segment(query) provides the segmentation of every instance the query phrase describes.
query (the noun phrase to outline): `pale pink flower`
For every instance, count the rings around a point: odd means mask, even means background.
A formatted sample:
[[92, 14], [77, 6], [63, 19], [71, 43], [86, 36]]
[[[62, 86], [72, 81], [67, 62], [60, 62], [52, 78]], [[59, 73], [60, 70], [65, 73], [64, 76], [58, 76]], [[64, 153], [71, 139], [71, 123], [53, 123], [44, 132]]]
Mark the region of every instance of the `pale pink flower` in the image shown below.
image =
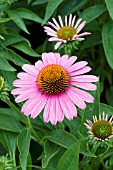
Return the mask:
[[53, 19], [52, 17], [53, 23], [52, 22], [48, 22], [49, 24], [52, 28], [48, 27], [49, 26], [44, 26], [44, 30], [47, 34], [48, 35], [52, 37], [47, 40], [50, 41], [57, 41], [56, 46], [55, 44], [55, 49], [56, 49], [63, 43], [68, 43], [66, 42], [71, 41], [80, 40], [78, 41], [84, 40], [83, 36], [91, 34], [90, 32], [86, 32], [79, 34], [81, 30], [82, 30], [86, 23], [86, 21], [81, 22], [82, 20], [82, 18], [78, 19], [76, 23], [75, 22], [76, 16], [75, 14], [73, 18], [71, 13], [69, 17], [69, 23], [66, 15], [65, 18], [65, 20], [64, 24], [60, 15], [58, 16], [59, 22], [59, 24], [54, 17]]
[[88, 120], [87, 121], [86, 119], [87, 123], [84, 123], [84, 124], [88, 130], [89, 133], [91, 138], [93, 138], [98, 141], [102, 141], [102, 142], [106, 141], [110, 138], [113, 138], [113, 126], [112, 128], [113, 120], [113, 114], [111, 117], [109, 121], [108, 120], [108, 114], [105, 115], [104, 111], [102, 115], [99, 114], [99, 120], [98, 120], [96, 115], [94, 116], [93, 117], [93, 124], [92, 121]]
[[91, 75], [82, 75], [88, 72], [92, 69], [88, 66], [85, 65], [89, 64], [85, 61], [75, 62], [78, 57], [74, 56], [68, 58], [68, 55], [64, 55], [61, 57], [59, 53], [55, 53], [49, 52], [51, 53], [42, 53], [42, 61], [40, 60], [35, 63], [35, 65], [25, 64], [21, 68], [26, 72], [22, 72], [17, 75], [19, 79], [14, 81], [13, 84], [14, 86], [19, 87], [11, 91], [11, 93], [19, 96], [14, 100], [17, 102], [21, 102], [27, 100], [24, 104], [21, 110], [26, 116], [31, 115], [31, 118], [35, 119], [44, 108], [43, 118], [45, 123], [50, 121], [54, 126], [57, 122], [62, 122], [65, 117], [70, 120], [77, 116], [77, 111], [76, 106], [82, 109], [86, 108], [85, 102], [92, 103], [94, 102], [94, 98], [87, 92], [83, 90], [79, 89], [80, 88], [87, 90], [96, 90], [97, 86], [91, 83], [98, 81], [98, 77]]

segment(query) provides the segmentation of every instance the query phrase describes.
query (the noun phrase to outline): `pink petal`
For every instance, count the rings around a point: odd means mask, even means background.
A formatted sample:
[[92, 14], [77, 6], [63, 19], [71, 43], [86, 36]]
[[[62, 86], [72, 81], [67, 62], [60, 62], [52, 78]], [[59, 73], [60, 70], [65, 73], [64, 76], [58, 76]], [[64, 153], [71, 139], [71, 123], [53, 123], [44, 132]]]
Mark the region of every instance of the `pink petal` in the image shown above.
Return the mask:
[[86, 61], [81, 61], [79, 62], [78, 62], [71, 66], [68, 70], [68, 72], [72, 72], [80, 69], [88, 64]]
[[36, 62], [35, 65], [35, 67], [40, 71], [43, 67], [44, 69], [44, 63], [40, 60]]
[[67, 26], [67, 16], [65, 16], [65, 26]]
[[55, 53], [56, 63], [58, 66], [60, 63], [60, 61], [61, 57], [59, 53]]
[[[25, 80], [30, 81], [36, 81], [37, 80], [37, 76], [36, 75], [34, 76], [31, 75], [27, 73], [23, 72], [19, 73], [17, 75], [18, 79], [19, 77], [22, 81], [23, 80], [27, 81]], [[37, 71], [37, 75], [38, 75], [38, 69]]]
[[84, 67], [78, 70], [76, 70], [72, 72], [69, 73], [69, 77], [70, 76], [80, 75], [88, 72], [92, 69], [88, 66], [84, 66]]
[[50, 108], [51, 103], [50, 102], [50, 97], [49, 97], [46, 103], [44, 110], [43, 116], [44, 122], [48, 123], [49, 122], [49, 118]]
[[67, 92], [68, 95], [71, 100], [80, 108], [84, 110], [86, 107], [86, 105], [84, 101], [78, 94], [73, 92], [72, 87], [69, 87], [66, 92]]
[[83, 75], [79, 76], [73, 77], [73, 81], [82, 82], [95, 82], [99, 81], [99, 78], [95, 76], [91, 75]]
[[75, 39], [81, 41], [86, 39], [84, 38], [77, 38], [79, 37], [75, 38]]
[[38, 71], [35, 67], [35, 66], [27, 64], [24, 64], [22, 67], [22, 69], [28, 73], [33, 76], [37, 76]]
[[52, 19], [54, 23], [57, 27], [58, 28], [60, 29], [60, 27], [55, 18], [52, 18]]
[[42, 55], [42, 59], [45, 66], [49, 65], [48, 58], [49, 57], [48, 53], [43, 53]]
[[69, 19], [69, 27], [71, 25], [72, 19], [72, 14], [70, 14]]
[[57, 34], [55, 34], [46, 30], [43, 31], [47, 33], [47, 35], [57, 37]]
[[44, 29], [48, 32], [52, 33], [56, 35], [56, 31], [55, 31], [49, 27], [48, 26], [44, 26]]
[[59, 46], [63, 43], [61, 42], [57, 42], [54, 48], [55, 48], [55, 50], [59, 48]]
[[56, 96], [50, 95], [49, 99], [50, 101], [50, 109], [49, 113], [50, 111], [49, 116], [49, 121], [50, 121], [52, 125], [56, 125], [57, 121], [56, 116], [57, 109], [56, 111]]
[[53, 23], [49, 22], [48, 21], [49, 25], [50, 25], [57, 30], [60, 29], [56, 27]]
[[15, 88], [17, 89], [13, 89], [11, 92], [11, 94], [16, 94], [14, 95], [21, 94], [29, 92], [38, 91], [38, 88]]
[[77, 57], [76, 56], [72, 56], [72, 58], [71, 56], [63, 66], [66, 70], [67, 69], [76, 61]]
[[63, 27], [63, 24], [61, 16], [60, 15], [58, 16], [61, 27]]
[[49, 41], [58, 41], [60, 40], [56, 37], [52, 37], [47, 40]]
[[92, 34], [89, 32], [85, 32], [77, 35], [78, 38], [84, 36]]
[[13, 84], [14, 86], [21, 85], [26, 84], [24, 85], [29, 85], [36, 84], [36, 82], [32, 81], [28, 81], [27, 79], [26, 81], [24, 80], [18, 79], [14, 81]]
[[80, 98], [87, 102], [92, 103], [94, 102], [94, 100], [93, 96], [83, 90], [81, 90], [77, 88], [71, 88], [71, 90], [73, 93], [73, 95], [77, 96], [75, 95], [79, 95]]
[[97, 90], [97, 86], [91, 83], [87, 83], [79, 82], [70, 81], [70, 85], [71, 84], [80, 88], [87, 90]]
[[56, 114], [56, 120], [59, 120], [57, 121], [62, 122], [64, 118], [64, 114], [62, 110], [62, 108], [59, 100], [59, 96], [57, 94], [56, 99], [56, 111], [57, 109]]
[[82, 19], [81, 17], [80, 20], [79, 18], [74, 27], [76, 29], [80, 23]]
[[[67, 64], [68, 60], [68, 55], [63, 55], [61, 58], [60, 65], [63, 66], [66, 64]], [[65, 67], [64, 66], [64, 68], [65, 68]]]
[[70, 112], [70, 111], [65, 102], [64, 99], [63, 95], [59, 95], [59, 99], [60, 103], [63, 113], [64, 114], [66, 114], [64, 115], [68, 118], [66, 119], [72, 120], [73, 118], [73, 117]]
[[52, 64], [56, 64], [56, 58], [55, 53], [51, 52], [49, 52], [48, 55], [48, 61], [49, 65]]
[[77, 29], [77, 33], [78, 33], [82, 30], [86, 23], [86, 21], [85, 21], [81, 23]]
[[33, 98], [31, 97], [35, 96], [35, 91], [37, 90], [32, 91], [28, 91], [30, 90], [26, 91], [26, 94], [25, 92], [21, 94], [17, 97], [15, 98], [15, 102], [18, 102], [16, 103], [21, 102], [28, 99], [29, 98]]
[[72, 20], [72, 22], [71, 26], [73, 27], [75, 22], [76, 15], [75, 15]]
[[33, 119], [37, 117], [44, 107], [46, 103], [47, 99], [47, 98], [44, 97], [43, 100], [41, 97], [40, 101], [36, 102], [36, 104], [35, 105], [31, 111], [31, 118], [33, 118]]

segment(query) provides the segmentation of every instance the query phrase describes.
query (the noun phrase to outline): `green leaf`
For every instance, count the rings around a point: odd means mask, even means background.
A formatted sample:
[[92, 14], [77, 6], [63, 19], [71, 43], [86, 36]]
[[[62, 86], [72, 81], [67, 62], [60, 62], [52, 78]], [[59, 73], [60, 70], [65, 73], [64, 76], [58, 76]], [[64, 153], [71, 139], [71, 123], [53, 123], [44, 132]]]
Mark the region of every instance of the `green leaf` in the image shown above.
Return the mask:
[[16, 71], [16, 69], [11, 66], [5, 58], [1, 56], [1, 53], [0, 55], [0, 68], [1, 70], [10, 71]]
[[[58, 145], [59, 145], [65, 148], [68, 148], [76, 142], [78, 141], [76, 137], [69, 133], [65, 131], [60, 129], [59, 131], [59, 129], [57, 130], [52, 131], [51, 135], [48, 137], [49, 140], [57, 144]], [[87, 156], [94, 157], [96, 156], [89, 151], [81, 144], [80, 150], [80, 154], [81, 153]]]
[[14, 10], [16, 14], [20, 16], [20, 18], [31, 20], [39, 23], [42, 23], [43, 21], [38, 15], [31, 11], [27, 9], [23, 8], [16, 8], [18, 9]]
[[20, 42], [18, 43], [12, 45], [12, 46], [17, 49], [23, 52], [28, 55], [35, 57], [39, 57], [40, 55], [35, 52], [26, 42]]
[[82, 1], [84, 0], [79, 0], [73, 1], [65, 0], [60, 6], [58, 10], [58, 14], [62, 16], [62, 17], [66, 15], [68, 15], [73, 12], [77, 11], [78, 9], [82, 8], [82, 6], [86, 4], [88, 1], [89, 0], [86, 0]]
[[53, 143], [51, 143], [48, 139], [44, 144], [44, 153], [45, 155], [43, 159], [42, 160], [42, 167], [45, 168], [46, 168], [50, 160], [53, 156], [57, 154], [60, 148], [59, 146]]
[[67, 150], [60, 159], [58, 163], [58, 165], [57, 169], [60, 170], [78, 170], [79, 157], [80, 145], [80, 141], [77, 142], [68, 149]]
[[101, 35], [99, 32], [96, 32], [87, 37], [86, 41], [84, 41], [80, 48], [80, 50], [83, 50], [88, 48], [93, 47], [96, 45], [102, 44], [102, 40]]
[[29, 152], [30, 143], [31, 137], [31, 133], [30, 129], [26, 129], [24, 130], [19, 134], [18, 139], [18, 148], [20, 153], [19, 157], [20, 161], [20, 163], [22, 170], [26, 170], [27, 163], [27, 159]]
[[107, 61], [111, 68], [113, 69], [113, 37], [112, 39], [113, 31], [113, 22], [108, 23], [104, 24], [102, 31], [102, 37], [104, 49]]
[[57, 1], [53, 0], [49, 0], [47, 6], [45, 15], [44, 20], [42, 24], [43, 26], [45, 24], [52, 15], [55, 10], [63, 1], [64, 0], [55, 0]]
[[34, 5], [38, 5], [43, 4], [49, 1], [47, 0], [36, 0], [31, 4]]
[[20, 132], [22, 128], [21, 125], [17, 119], [13, 116], [7, 114], [1, 113], [0, 114], [0, 129], [3, 130], [15, 132]]
[[101, 115], [104, 111], [106, 115], [107, 113], [110, 117], [111, 116], [113, 115], [113, 107], [110, 106], [103, 103], [100, 103], [100, 113]]
[[5, 46], [11, 45], [22, 41], [23, 41], [27, 42], [29, 45], [30, 47], [30, 42], [25, 38], [19, 35], [15, 34], [2, 34], [3, 38], [4, 36], [5, 42], [3, 39], [2, 44]]
[[0, 140], [3, 145], [6, 149], [13, 161], [14, 166], [16, 166], [15, 155], [17, 140], [17, 133], [16, 133], [5, 131], [0, 130]]
[[84, 11], [80, 16], [84, 21], [88, 21], [86, 22], [88, 23], [97, 18], [98, 17], [107, 10], [106, 5], [104, 4], [98, 4], [93, 6], [92, 6], [88, 8], [85, 10]]
[[113, 19], [113, 0], [105, 0], [109, 13], [112, 19]]
[[3, 23], [8, 21], [12, 19], [10, 18], [0, 18], [0, 23]]
[[10, 16], [17, 26], [27, 33], [29, 34], [29, 32], [28, 32], [25, 24], [21, 17], [17, 14], [15, 10], [11, 10], [7, 12], [9, 16]]
[[4, 56], [5, 58], [6, 59], [13, 62], [15, 65], [22, 66], [24, 64], [28, 63], [29, 65], [29, 62], [28, 61], [24, 59], [13, 51], [13, 50], [6, 48], [4, 48], [1, 50], [0, 51], [1, 56]]

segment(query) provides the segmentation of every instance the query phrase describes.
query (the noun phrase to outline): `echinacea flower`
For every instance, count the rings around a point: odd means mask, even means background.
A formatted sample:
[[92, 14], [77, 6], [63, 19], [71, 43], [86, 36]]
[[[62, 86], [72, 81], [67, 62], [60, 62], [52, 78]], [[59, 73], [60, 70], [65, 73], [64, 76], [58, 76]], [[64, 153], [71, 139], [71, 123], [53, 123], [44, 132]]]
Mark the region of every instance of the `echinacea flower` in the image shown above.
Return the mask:
[[113, 138], [113, 126], [112, 128], [113, 121], [113, 117], [112, 115], [109, 121], [108, 120], [108, 115], [107, 113], [105, 117], [105, 115], [104, 111], [102, 115], [99, 114], [99, 120], [97, 120], [97, 116], [95, 116], [97, 115], [93, 116], [93, 119], [94, 123], [91, 122], [93, 121], [87, 120], [87, 123], [84, 123], [87, 128], [90, 135], [90, 137], [92, 137], [97, 140], [100, 141], [105, 142], [103, 141], [107, 141], [109, 138]]
[[59, 24], [54, 17], [53, 19], [52, 17], [53, 23], [52, 22], [48, 22], [49, 24], [52, 28], [48, 27], [49, 26], [44, 26], [44, 30], [47, 34], [48, 35], [52, 37], [47, 40], [49, 41], [57, 41], [56, 46], [55, 44], [55, 49], [57, 49], [62, 43], [66, 43], [70, 41], [81, 40], [79, 41], [84, 40], [83, 36], [91, 34], [90, 32], [86, 32], [79, 34], [81, 30], [82, 30], [86, 23], [86, 21], [83, 21], [81, 24], [82, 18], [78, 19], [79, 20], [75, 23], [76, 16], [75, 14], [73, 18], [71, 13], [69, 17], [69, 21], [68, 23], [67, 16], [65, 16], [65, 22], [64, 24], [60, 15], [58, 16], [59, 22]]
[[82, 61], [74, 63], [78, 57], [74, 56], [68, 58], [68, 55], [64, 55], [61, 57], [59, 53], [55, 53], [49, 52], [51, 53], [42, 53], [42, 61], [40, 60], [35, 63], [35, 65], [25, 64], [21, 67], [25, 72], [20, 73], [16, 76], [20, 79], [14, 81], [13, 84], [14, 86], [19, 87], [11, 91], [12, 94], [19, 95], [15, 100], [17, 102], [21, 102], [27, 100], [24, 104], [21, 110], [26, 116], [31, 115], [31, 118], [36, 118], [44, 107], [43, 117], [45, 122], [51, 122], [54, 126], [57, 122], [62, 122], [64, 118], [64, 115], [70, 120], [77, 116], [77, 111], [75, 105], [82, 109], [86, 108], [85, 102], [93, 103], [94, 99], [89, 93], [82, 90], [78, 88], [81, 88], [87, 90], [96, 90], [96, 85], [92, 84], [92, 82], [98, 82], [98, 77], [91, 75], [81, 75], [88, 72], [92, 69], [88, 66], [85, 65], [89, 64], [85, 61]]

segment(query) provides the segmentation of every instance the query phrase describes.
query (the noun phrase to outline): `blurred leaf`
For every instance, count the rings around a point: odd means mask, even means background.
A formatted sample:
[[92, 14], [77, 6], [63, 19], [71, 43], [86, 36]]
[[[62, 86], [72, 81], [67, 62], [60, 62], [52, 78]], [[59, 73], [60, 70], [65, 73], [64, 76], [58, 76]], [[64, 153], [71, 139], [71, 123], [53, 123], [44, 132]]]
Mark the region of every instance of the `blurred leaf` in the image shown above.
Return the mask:
[[[69, 133], [63, 130], [58, 130], [60, 129], [52, 131], [51, 135], [48, 137], [49, 140], [65, 148], [68, 148], [76, 142], [79, 140], [76, 138], [76, 137]], [[96, 156], [89, 151], [81, 144], [80, 150], [80, 154], [81, 153], [87, 156], [94, 157]]]
[[59, 161], [57, 169], [60, 170], [78, 170], [79, 157], [80, 145], [80, 141], [77, 142], [68, 149], [67, 150], [62, 156]]
[[55, 10], [59, 5], [60, 4], [64, 1], [62, 0], [56, 0], [58, 1], [53, 0], [49, 0], [47, 6], [45, 15], [44, 20], [42, 24], [43, 26], [45, 24], [52, 15]]
[[79, 127], [81, 120], [78, 116], [77, 117], [70, 121], [71, 120], [66, 119], [64, 120], [66, 124], [70, 129], [70, 131], [77, 130]]
[[27, 0], [27, 3], [29, 4], [34, 0]]
[[2, 74], [5, 79], [5, 81], [10, 85], [8, 86], [12, 86], [12, 82], [17, 78], [15, 75], [17, 73], [13, 72], [7, 71], [2, 71]]
[[93, 106], [94, 104], [94, 106], [92, 114], [97, 116], [98, 118], [99, 114], [99, 110], [100, 96], [100, 83], [99, 82], [95, 83], [97, 86], [97, 90], [95, 92], [94, 100], [95, 98], [94, 102]]
[[49, 1], [47, 0], [36, 0], [31, 4], [34, 5], [38, 5], [43, 4]]
[[10, 71], [16, 71], [16, 69], [11, 66], [4, 57], [1, 56], [1, 53], [0, 55], [0, 68], [1, 70]]
[[12, 46], [17, 49], [23, 52], [28, 55], [35, 57], [41, 56], [35, 52], [26, 42], [20, 42], [18, 43], [12, 45]]
[[93, 33], [85, 39], [87, 40], [85, 41], [83, 41], [83, 43], [80, 48], [80, 50], [83, 50], [94, 46], [97, 45], [101, 44], [102, 42], [101, 34], [98, 32], [94, 32], [96, 33]]
[[102, 103], [100, 103], [100, 114], [102, 114], [104, 110], [105, 114], [109, 114], [107, 115], [112, 116], [113, 114], [113, 107], [110, 106], [106, 104]]
[[20, 132], [21, 130], [21, 126], [17, 119], [13, 116], [7, 114], [1, 113], [0, 114], [0, 129], [8, 131], [16, 132]]
[[68, 15], [73, 12], [76, 11], [88, 2], [88, 0], [83, 0], [85, 1], [81, 0], [74, 0], [76, 1], [70, 0], [72, 1], [68, 0], [65, 0], [60, 6], [58, 10], [58, 14], [62, 16], [62, 17], [66, 15]]
[[0, 130], [0, 139], [2, 143], [3, 144], [7, 151], [10, 155], [10, 156], [12, 159], [14, 163], [15, 166], [15, 161], [16, 163], [15, 158], [16, 145], [17, 141], [17, 133], [9, 132]]
[[50, 160], [53, 156], [57, 154], [60, 148], [59, 146], [53, 143], [51, 143], [48, 139], [44, 144], [44, 153], [45, 155], [43, 159], [42, 160], [42, 167], [45, 168], [46, 168]]
[[113, 86], [109, 87], [111, 88], [107, 88], [106, 92], [105, 96], [106, 94], [106, 97], [108, 104], [112, 106], [113, 108], [113, 99], [112, 101], [113, 97]]
[[104, 24], [102, 31], [102, 37], [104, 49], [107, 61], [108, 61], [108, 63], [113, 70], [113, 37], [112, 39], [113, 31], [113, 22], [111, 22], [109, 23]]
[[13, 51], [13, 50], [7, 48], [3, 48], [0, 52], [3, 57], [4, 55], [5, 59], [6, 59], [13, 62], [15, 65], [22, 66], [23, 64], [30, 63], [28, 61], [24, 59]]
[[24, 130], [19, 134], [18, 139], [18, 148], [20, 153], [19, 157], [20, 161], [20, 163], [22, 170], [26, 170], [27, 163], [27, 159], [29, 152], [30, 143], [31, 137], [31, 133], [30, 129], [25, 129], [27, 130]]
[[97, 18], [98, 17], [107, 10], [106, 5], [104, 4], [98, 4], [93, 6], [92, 6], [88, 8], [85, 10], [84, 11], [80, 16], [84, 21], [88, 21], [86, 22], [88, 23]]
[[29, 34], [29, 32], [28, 32], [25, 24], [21, 17], [16, 13], [16, 10], [11, 10], [7, 12], [8, 14], [12, 19], [18, 27], [19, 27], [24, 31]]
[[20, 18], [31, 20], [39, 23], [42, 23], [43, 20], [36, 14], [33, 12], [27, 9], [23, 8], [16, 8], [18, 9], [14, 10], [16, 14], [20, 16]]
[[16, 112], [10, 108], [0, 108], [0, 113], [7, 115], [13, 116], [12, 115], [18, 120], [20, 119], [20, 116], [16, 113], [18, 112]]
[[8, 21], [12, 19], [10, 18], [0, 18], [0, 23], [3, 23]]
[[113, 19], [113, 0], [105, 0], [109, 13], [112, 19]]
[[[32, 158], [30, 152], [28, 153], [27, 162], [27, 170], [32, 170]], [[30, 165], [30, 166], [29, 167], [29, 165]]]
[[5, 47], [6, 46], [17, 43], [22, 41], [26, 41], [29, 45], [30, 47], [30, 42], [25, 38], [19, 35], [15, 34], [2, 34], [5, 40], [5, 42], [3, 39], [2, 43]]

